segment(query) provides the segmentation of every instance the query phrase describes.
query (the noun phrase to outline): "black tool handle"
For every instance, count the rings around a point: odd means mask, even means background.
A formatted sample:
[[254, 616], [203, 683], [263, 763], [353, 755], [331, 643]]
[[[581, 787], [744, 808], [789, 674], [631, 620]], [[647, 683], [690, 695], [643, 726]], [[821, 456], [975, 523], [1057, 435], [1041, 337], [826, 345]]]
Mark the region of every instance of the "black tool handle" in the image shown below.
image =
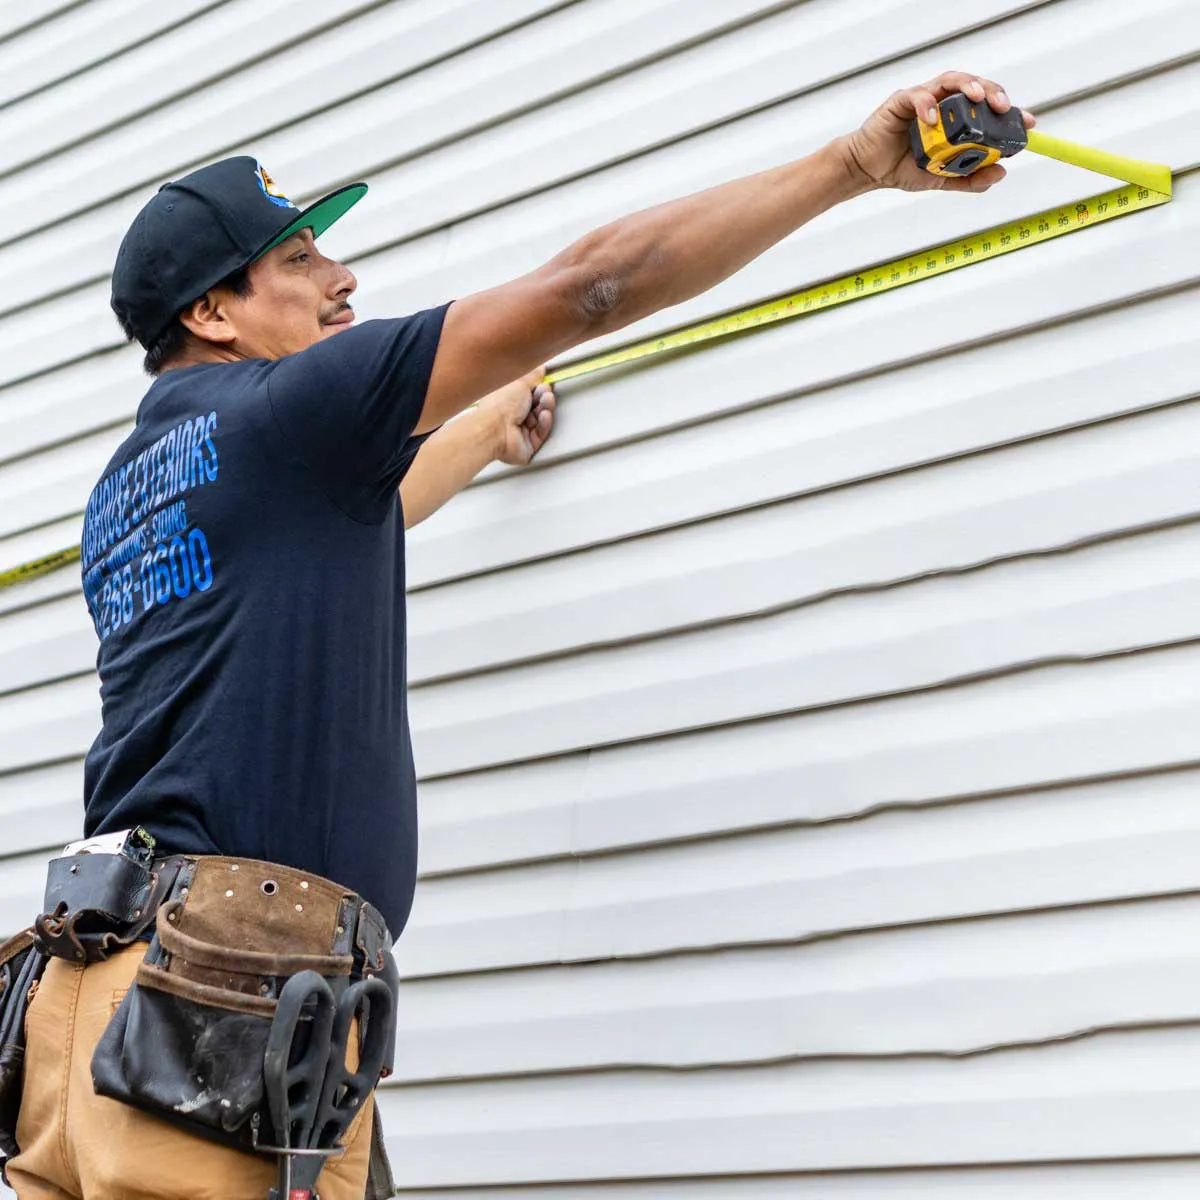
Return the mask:
[[[383, 1066], [392, 1048], [394, 1002], [391, 990], [380, 977], [369, 977], [354, 984], [341, 996], [331, 1042], [330, 1061], [310, 1144], [316, 1147], [327, 1148], [335, 1145], [378, 1083]], [[361, 1038], [358, 1067], [352, 1073], [345, 1068], [345, 1056], [351, 1029], [357, 1017]]]
[[269, 1033], [264, 1060], [264, 1089], [278, 1147], [285, 1152], [280, 1155], [278, 1191], [283, 1200], [290, 1200], [293, 1192], [293, 1160], [286, 1150], [308, 1146], [320, 1104], [330, 1055], [331, 1036], [338, 1008], [329, 984], [316, 971], [308, 970], [293, 976], [282, 989]]

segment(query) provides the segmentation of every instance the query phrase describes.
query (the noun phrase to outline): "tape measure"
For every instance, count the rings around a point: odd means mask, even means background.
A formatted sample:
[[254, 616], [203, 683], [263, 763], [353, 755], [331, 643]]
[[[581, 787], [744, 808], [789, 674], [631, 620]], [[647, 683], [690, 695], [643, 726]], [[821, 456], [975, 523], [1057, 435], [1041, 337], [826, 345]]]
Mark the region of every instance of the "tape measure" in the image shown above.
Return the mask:
[[35, 579], [79, 560], [80, 556], [80, 549], [77, 545], [53, 552], [40, 558], [23, 563], [0, 573], [0, 589]]
[[[1170, 167], [1111, 154], [1025, 129], [1018, 109], [1002, 115], [959, 94], [941, 101], [935, 126], [913, 121], [912, 140], [914, 156], [921, 167], [939, 176], [968, 175], [1024, 149], [1121, 180], [1124, 186], [854, 273], [597, 355], [566, 363], [547, 373], [546, 382], [554, 384], [844, 305], [996, 258], [1168, 202], [1173, 194]], [[0, 573], [0, 589], [31, 580], [80, 559], [78, 547], [71, 547]]]
[[937, 121], [930, 126], [919, 120], [911, 122], [910, 135], [915, 161], [924, 171], [943, 177], [968, 176], [1026, 148], [1028, 137], [1021, 110], [1013, 107], [1001, 115], [987, 104], [970, 100], [965, 94], [958, 93], [944, 100], [936, 109]]

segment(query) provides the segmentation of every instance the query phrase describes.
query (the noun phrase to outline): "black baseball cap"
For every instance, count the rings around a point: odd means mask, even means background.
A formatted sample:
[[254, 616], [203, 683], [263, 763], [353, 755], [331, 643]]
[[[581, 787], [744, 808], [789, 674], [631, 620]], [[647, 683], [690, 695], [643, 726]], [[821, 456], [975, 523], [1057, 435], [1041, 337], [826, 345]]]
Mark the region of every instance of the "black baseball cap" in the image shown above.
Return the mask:
[[212, 163], [162, 187], [140, 211], [121, 242], [113, 272], [111, 306], [123, 324], [128, 326], [143, 347], [148, 349], [181, 310], [227, 276], [248, 265], [296, 231], [309, 227], [316, 238], [349, 210], [368, 191], [365, 182], [341, 187], [300, 211], [279, 189], [254, 157], [239, 156]]

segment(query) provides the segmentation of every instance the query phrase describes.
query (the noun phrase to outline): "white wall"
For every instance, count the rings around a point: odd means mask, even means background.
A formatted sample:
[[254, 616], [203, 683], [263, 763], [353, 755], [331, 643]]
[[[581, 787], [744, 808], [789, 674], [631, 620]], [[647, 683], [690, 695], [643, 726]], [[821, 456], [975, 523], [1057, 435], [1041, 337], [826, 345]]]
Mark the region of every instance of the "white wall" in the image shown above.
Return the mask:
[[[1200, 410], [1194, 352], [1200, 248], [1200, 8], [1183, 0], [982, 0], [960, 7], [905, 0], [236, 0], [24, 2], [0, 6], [0, 571], [73, 542], [89, 486], [131, 421], [144, 381], [107, 308], [107, 272], [127, 221], [159, 182], [218, 156], [252, 151], [298, 200], [361, 176], [373, 192], [324, 242], [355, 266], [365, 316], [404, 312], [503, 280], [620, 213], [799, 155], [848, 128], [894, 88], [960, 64], [998, 78], [1055, 133], [1169, 163], [1180, 173], [1175, 204], [972, 270], [681, 358], [562, 387], [559, 429], [534, 470], [493, 473], [410, 538], [410, 670], [424, 837], [416, 913], [403, 941], [401, 1065], [381, 1100], [398, 1178], [409, 1196], [825, 1198], [1184, 1198], [1200, 1185], [1200, 805]], [[79, 831], [81, 759], [98, 723], [93, 636], [72, 568], [0, 594], [0, 928], [17, 928], [36, 907], [46, 852]], [[820, 219], [708, 296], [640, 324], [655, 331], [1105, 189], [1100, 179], [1029, 157], [987, 198], [872, 195]]]

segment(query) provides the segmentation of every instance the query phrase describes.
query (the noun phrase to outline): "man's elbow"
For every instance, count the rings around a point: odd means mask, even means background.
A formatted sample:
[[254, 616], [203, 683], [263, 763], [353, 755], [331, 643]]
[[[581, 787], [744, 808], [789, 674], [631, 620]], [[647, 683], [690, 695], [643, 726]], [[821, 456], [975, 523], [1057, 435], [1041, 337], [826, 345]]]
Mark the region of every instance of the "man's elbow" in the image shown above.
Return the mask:
[[575, 292], [577, 308], [587, 327], [589, 337], [616, 331], [686, 296], [674, 294], [670, 257], [665, 248], [657, 243], [642, 244], [633, 251], [618, 242], [597, 247], [577, 264]]
[[668, 257], [663, 247], [656, 244], [631, 246], [620, 224], [595, 232], [582, 239], [550, 265], [556, 277], [554, 286], [569, 308], [579, 342], [616, 331], [654, 311], [665, 303], [669, 280]]
[[602, 230], [588, 236], [573, 246], [552, 265], [557, 276], [555, 286], [566, 305], [579, 340], [583, 341], [620, 328], [633, 319], [629, 312], [633, 290], [629, 267], [616, 251], [611, 230]]
[[580, 313], [589, 328], [593, 328], [598, 332], [605, 332], [626, 323], [621, 318], [627, 295], [628, 289], [620, 272], [608, 267], [595, 267], [583, 272], [577, 291], [577, 301]]

